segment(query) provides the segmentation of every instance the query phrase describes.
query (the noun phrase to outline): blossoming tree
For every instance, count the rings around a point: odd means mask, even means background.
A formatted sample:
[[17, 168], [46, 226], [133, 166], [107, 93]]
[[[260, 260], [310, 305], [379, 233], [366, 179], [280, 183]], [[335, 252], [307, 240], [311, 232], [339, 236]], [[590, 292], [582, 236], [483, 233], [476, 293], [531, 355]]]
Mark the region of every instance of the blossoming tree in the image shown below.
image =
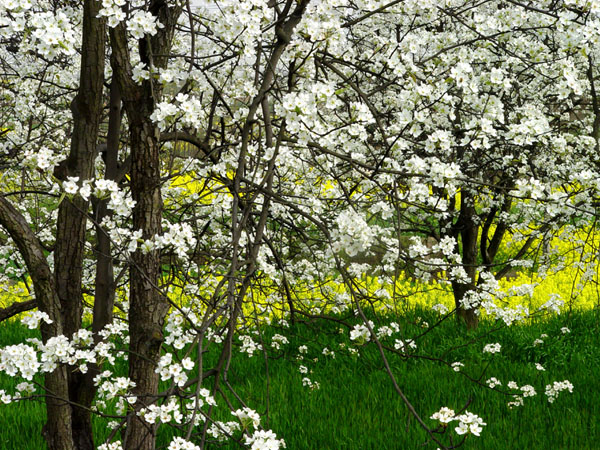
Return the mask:
[[[231, 409], [236, 422], [214, 421], [216, 397], [226, 380], [234, 350], [251, 354], [264, 347], [251, 333], [273, 320], [290, 321], [305, 317], [330, 319], [349, 311], [363, 320], [351, 330], [351, 341], [376, 344], [384, 361], [389, 351], [409, 355], [415, 339], [397, 339], [393, 349], [381, 342], [401, 331], [398, 326], [376, 327], [363, 311], [366, 305], [392, 309], [405, 300], [394, 289], [407, 262], [418, 279], [426, 280], [432, 272], [452, 286], [458, 317], [474, 328], [480, 310], [509, 324], [529, 311], [503, 308], [497, 281], [548, 237], [576, 218], [580, 225], [594, 216], [600, 122], [595, 85], [599, 24], [596, 1], [539, 2], [538, 7], [518, 2], [335, 0], [225, 0], [203, 4], [161, 0], [85, 0], [81, 6], [68, 1], [6, 0], [0, 3], [2, 82], [2, 187], [0, 223], [5, 233], [3, 281], [25, 280], [36, 300], [17, 303], [3, 312], [3, 317], [37, 307], [25, 322], [34, 328], [41, 322], [42, 340], [5, 348], [0, 352], [0, 371], [31, 381], [35, 373], [44, 373], [48, 420], [44, 431], [50, 449], [94, 449], [90, 414], [117, 416], [115, 430], [102, 449], [154, 449], [158, 424], [176, 423], [180, 432], [168, 448], [204, 448], [209, 439], [232, 438], [252, 448], [278, 448], [283, 444], [272, 431], [260, 429], [260, 417], [250, 408]], [[485, 423], [477, 415], [442, 409], [431, 417], [444, 425], [457, 420], [456, 433], [479, 435]], [[432, 440], [440, 447], [446, 447], [405, 396], [386, 361], [395, 390]], [[220, 352], [215, 366], [206, 368], [201, 356], [210, 346]], [[24, 398], [36, 388], [26, 381], [13, 398]], [[566, 380], [549, 387], [553, 397], [570, 386]], [[128, 360], [128, 376], [117, 373], [116, 362]], [[520, 401], [536, 391], [516, 386]], [[286, 338], [278, 334], [272, 346], [285, 345]], [[505, 248], [507, 236], [517, 249]], [[160, 391], [159, 381], [171, 383]]]

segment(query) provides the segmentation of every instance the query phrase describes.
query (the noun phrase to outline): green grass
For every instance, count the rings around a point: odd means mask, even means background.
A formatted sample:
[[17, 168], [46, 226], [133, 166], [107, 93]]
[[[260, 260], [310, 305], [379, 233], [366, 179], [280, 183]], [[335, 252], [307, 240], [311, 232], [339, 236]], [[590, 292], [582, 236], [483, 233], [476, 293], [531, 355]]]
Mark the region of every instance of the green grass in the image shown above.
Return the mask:
[[[453, 351], [447, 360], [464, 362], [466, 373], [478, 377], [487, 361], [492, 360], [482, 380], [495, 376], [505, 384], [514, 379], [519, 385], [533, 384], [539, 395], [525, 399], [525, 406], [511, 410], [506, 406], [510, 398], [473, 384], [444, 365], [426, 360], [404, 360], [390, 355], [390, 361], [399, 385], [424, 419], [433, 426], [429, 416], [443, 405], [458, 410], [470, 400], [468, 410], [481, 416], [488, 424], [479, 438], [470, 435], [464, 447], [470, 449], [589, 449], [600, 448], [600, 383], [597, 377], [597, 369], [600, 365], [599, 316], [592, 311], [572, 316], [570, 320], [560, 317], [543, 322], [500, 330], [470, 346]], [[312, 343], [311, 358], [317, 357], [320, 362], [306, 365], [314, 370], [309, 378], [322, 384], [320, 389], [311, 391], [302, 386], [297, 367], [302, 363], [294, 360], [295, 352], [268, 364], [271, 380], [269, 427], [285, 439], [290, 449], [400, 449], [437, 448], [434, 444], [422, 447], [426, 435], [411, 416], [394, 390], [373, 343], [361, 349], [361, 358], [346, 356], [336, 351], [335, 361], [320, 354], [324, 345], [332, 349], [338, 339], [335, 326], [329, 330], [319, 330], [321, 339]], [[258, 411], [264, 413], [266, 393], [263, 363], [259, 357], [249, 359], [241, 354], [234, 361], [231, 380], [239, 395]], [[478, 338], [489, 332], [492, 326], [484, 324], [474, 334], [463, 333], [452, 320], [435, 330], [419, 345], [420, 353], [440, 356], [450, 348]], [[576, 386], [573, 394], [563, 393], [552, 405], [547, 402], [544, 390], [546, 384], [567, 378]], [[316, 332], [308, 327], [299, 327], [297, 340], [290, 343], [290, 349], [316, 336]], [[481, 350], [485, 343], [500, 342], [503, 348], [500, 355], [483, 357]], [[543, 345], [533, 347], [533, 341], [543, 333], [549, 334]], [[543, 363], [546, 373], [535, 370], [535, 362]], [[564, 336], [560, 330], [561, 326], [569, 326], [572, 332]], [[325, 331], [333, 333], [324, 339]]]
[[[444, 364], [423, 359], [406, 360], [390, 353], [389, 360], [399, 385], [427, 423], [436, 426], [428, 417], [443, 405], [458, 410], [469, 402], [468, 410], [482, 417], [487, 424], [480, 437], [468, 436], [463, 449], [600, 449], [600, 382], [598, 378], [600, 363], [600, 314], [593, 310], [498, 330], [486, 336], [496, 325], [483, 323], [477, 331], [466, 333], [451, 320], [443, 323], [418, 342], [417, 353], [465, 363], [464, 372], [478, 378], [489, 363], [482, 380], [495, 376], [505, 384], [510, 380], [535, 386], [538, 396], [525, 399], [524, 406], [510, 410], [506, 404], [511, 398], [474, 384]], [[265, 329], [265, 344], [274, 332], [285, 334], [291, 342], [273, 355], [268, 364], [268, 391], [264, 357], [259, 352], [252, 358], [239, 353], [233, 357], [229, 380], [236, 393], [253, 409], [264, 415], [268, 398], [269, 414], [263, 416], [263, 427], [271, 429], [286, 441], [288, 449], [436, 449], [436, 444], [420, 445], [428, 439], [394, 391], [374, 344], [359, 347], [361, 357], [352, 356], [338, 345], [342, 342], [349, 344], [347, 329], [342, 336], [336, 323], [301, 323], [284, 330]], [[0, 449], [45, 449], [40, 429], [44, 419], [43, 404], [25, 403], [1, 406], [0, 421]], [[0, 345], [17, 343], [33, 333], [17, 324], [3, 324], [0, 328]], [[547, 402], [544, 390], [546, 383], [569, 379], [575, 387], [573, 394], [562, 393], [553, 404]], [[312, 390], [303, 386], [298, 368], [302, 363], [311, 370], [310, 379], [320, 383], [320, 389]], [[407, 317], [394, 319], [410, 334], [418, 329], [414, 312]], [[485, 343], [500, 342], [503, 350], [496, 356], [483, 355], [481, 351]], [[217, 419], [232, 420], [223, 399], [218, 397]], [[0, 387], [10, 392], [18, 381], [1, 375]], [[298, 345], [307, 344], [309, 351], [302, 361], [297, 361]], [[96, 420], [96, 433], [104, 437], [107, 432], [104, 421]], [[543, 333], [549, 334], [542, 345], [534, 346], [533, 341]], [[435, 315], [421, 311], [419, 315], [430, 323], [434, 323]], [[335, 359], [321, 354], [324, 346], [335, 351]], [[205, 357], [208, 366], [218, 355], [211, 351]], [[239, 446], [214, 444], [208, 448], [239, 448]], [[240, 406], [226, 388], [225, 393], [236, 408]], [[547, 369], [544, 373], [535, 369], [535, 363], [540, 363]], [[572, 333], [562, 334], [559, 329], [567, 325]], [[166, 428], [162, 434], [163, 444], [170, 432]]]

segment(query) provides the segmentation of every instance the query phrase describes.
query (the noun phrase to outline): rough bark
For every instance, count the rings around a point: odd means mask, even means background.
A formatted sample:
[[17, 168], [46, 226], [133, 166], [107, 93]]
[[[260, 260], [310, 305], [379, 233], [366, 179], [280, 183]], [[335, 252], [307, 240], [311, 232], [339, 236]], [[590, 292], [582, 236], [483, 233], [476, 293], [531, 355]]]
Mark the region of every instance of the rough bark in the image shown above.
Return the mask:
[[16, 302], [7, 307], [0, 310], [0, 321], [3, 321], [18, 314], [23, 312], [28, 311], [37, 307], [37, 304], [35, 300], [30, 300], [28, 301], [20, 302]]
[[[168, 304], [156, 289], [160, 268], [160, 251], [154, 251], [144, 254], [138, 251], [132, 255], [132, 266], [130, 272], [130, 298], [129, 321], [130, 343], [129, 376], [135, 382], [138, 401], [141, 405], [153, 402], [158, 389], [158, 376], [155, 372], [163, 339], [163, 325], [165, 316], [168, 310]], [[148, 120], [133, 124], [130, 131], [132, 159], [131, 174], [131, 192], [136, 205], [133, 211], [133, 228], [142, 231], [142, 239], [150, 239], [161, 232], [162, 202], [160, 191], [160, 171], [158, 130]], [[127, 428], [126, 449], [153, 449], [155, 429], [138, 417], [131, 415]]]
[[[111, 242], [109, 237], [100, 225], [103, 219], [109, 215], [107, 199], [101, 199], [94, 203], [97, 243], [97, 257], [93, 323], [92, 328], [95, 335], [112, 321], [116, 288], [113, 269], [113, 262], [111, 254]], [[121, 97], [118, 83], [113, 79], [110, 92], [110, 105], [108, 133], [106, 147], [104, 154], [105, 166], [105, 179], [118, 182], [118, 164], [119, 142], [121, 123]]]
[[[20, 212], [5, 198], [0, 197], [0, 223], [6, 230], [16, 244], [19, 251], [25, 262], [33, 284], [37, 305], [40, 311], [46, 312], [52, 321], [51, 325], [43, 323], [41, 327], [42, 338], [44, 342], [53, 337], [63, 334], [63, 321], [61, 311], [61, 304], [57, 293], [53, 276], [45, 257], [44, 251], [39, 241]], [[70, 404], [66, 401], [69, 397], [69, 387], [66, 367], [62, 364], [54, 372], [46, 374], [45, 379], [47, 419], [43, 432], [50, 450], [72, 450], [76, 448], [72, 436], [72, 413]]]
[[[95, 0], [85, 0], [83, 7], [82, 51], [79, 89], [71, 104], [73, 123], [70, 152], [64, 164], [59, 167], [56, 174], [59, 179], [65, 180], [69, 177], [78, 177], [80, 181], [91, 179], [94, 174], [94, 164], [97, 153], [97, 141], [102, 109], [106, 38], [105, 20], [97, 17], [102, 4]], [[69, 337], [81, 328], [82, 310], [82, 275], [87, 215], [89, 202], [78, 195], [71, 199], [65, 199], [59, 206], [55, 255], [55, 275], [57, 292], [61, 302], [64, 318], [64, 334]], [[73, 407], [73, 438], [79, 450], [94, 450], [90, 413], [84, 408]], [[86, 389], [85, 376], [78, 372], [69, 373], [70, 397], [72, 402], [88, 407], [93, 399], [93, 393]]]
[[464, 323], [468, 329], [472, 329], [477, 328], [479, 321], [478, 308], [463, 308], [462, 301], [465, 295], [475, 287], [477, 272], [477, 252], [478, 248], [477, 244], [479, 227], [474, 220], [475, 216], [475, 210], [472, 204], [473, 200], [464, 192], [461, 199], [461, 210], [459, 218], [454, 228], [456, 233], [460, 235], [462, 250], [462, 261], [463, 267], [470, 280], [468, 283], [463, 283], [452, 280], [452, 285], [456, 308], [458, 321]]
[[[116, 286], [113, 269], [113, 262], [111, 254], [111, 242], [105, 231], [99, 225], [104, 217], [109, 214], [106, 199], [92, 199], [96, 227], [97, 249], [95, 285], [92, 328], [94, 335], [94, 342], [98, 343], [102, 339], [99, 333], [106, 325], [112, 321]], [[116, 82], [111, 88], [111, 93], [108, 136], [106, 145], [104, 150], [106, 166], [105, 175], [106, 179], [116, 180], [119, 138], [119, 133], [121, 124], [120, 105], [120, 98]], [[97, 391], [97, 387], [94, 383], [94, 377], [101, 371], [97, 364], [90, 364], [87, 374], [83, 374], [76, 380], [77, 388], [81, 391], [77, 397], [78, 403], [87, 406], [91, 405]], [[84, 411], [85, 415], [80, 420], [84, 426], [80, 428], [80, 438], [77, 442], [78, 448], [87, 450], [89, 444], [93, 444], [93, 438], [89, 413]], [[88, 436], [92, 439], [86, 440], [84, 436]]]
[[[111, 43], [115, 64], [113, 72], [118, 82], [129, 123], [131, 162], [130, 180], [132, 197], [136, 202], [133, 212], [133, 229], [142, 231], [142, 239], [149, 239], [160, 233], [163, 204], [160, 191], [160, 133], [150, 117], [160, 96], [160, 88], [150, 79], [139, 85], [132, 82], [131, 67], [125, 29], [121, 25], [110, 30]], [[160, 355], [160, 350], [163, 339], [163, 324], [169, 305], [156, 289], [160, 271], [160, 252], [154, 251], [144, 254], [138, 251], [131, 255], [129, 324], [130, 342], [129, 377], [135, 384], [134, 392], [139, 397], [135, 407], [140, 408], [154, 401], [158, 392], [158, 375], [155, 371]], [[175, 24], [181, 11], [180, 7], [169, 7], [165, 1], [152, 0], [149, 10], [164, 26], [155, 36], [142, 38], [138, 43], [141, 62], [158, 67], [166, 67]], [[125, 450], [154, 450], [156, 427], [147, 423], [135, 414], [129, 414], [124, 440]]]

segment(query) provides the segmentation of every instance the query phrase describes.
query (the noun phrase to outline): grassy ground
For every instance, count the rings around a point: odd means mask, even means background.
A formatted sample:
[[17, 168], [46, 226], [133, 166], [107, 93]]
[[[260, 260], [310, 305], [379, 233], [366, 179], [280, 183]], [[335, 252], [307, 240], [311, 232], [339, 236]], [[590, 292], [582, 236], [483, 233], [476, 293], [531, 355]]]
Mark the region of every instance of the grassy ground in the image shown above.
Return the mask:
[[[494, 324], [482, 324], [476, 332], [466, 333], [452, 321], [445, 322], [420, 341], [417, 353], [465, 363], [464, 372], [472, 377], [485, 379], [494, 376], [505, 384], [512, 379], [520, 385], [532, 384], [538, 395], [526, 399], [523, 407], [508, 409], [507, 403], [511, 398], [474, 384], [444, 364], [423, 359], [405, 360], [391, 354], [390, 362], [400, 386], [428, 424], [435, 425], [428, 417], [445, 405], [458, 411], [469, 401], [468, 410], [482, 417], [487, 424], [480, 437], [468, 436], [464, 449], [600, 449], [600, 383], [597, 376], [600, 363], [600, 313], [592, 310], [498, 330], [488, 336]], [[268, 363], [269, 377], [265, 376], [265, 361], [262, 354], [234, 356], [228, 380], [238, 395], [252, 408], [264, 415], [262, 424], [284, 438], [289, 449], [436, 449], [432, 442], [422, 447], [427, 438], [394, 391], [373, 343], [359, 347], [360, 357], [349, 354], [348, 330], [341, 336], [337, 324], [307, 323], [276, 331], [287, 336], [290, 342], [274, 353]], [[40, 431], [44, 419], [43, 404], [25, 403], [1, 406], [0, 419], [0, 449], [45, 449]], [[19, 342], [33, 333], [17, 324], [3, 324], [0, 328], [0, 346]], [[543, 392], [547, 383], [569, 379], [575, 387], [573, 394], [563, 393], [550, 405]], [[502, 353], [491, 356], [482, 354], [483, 345], [498, 341], [502, 346]], [[398, 322], [407, 330], [418, 330], [415, 312]], [[12, 391], [17, 381], [1, 375], [0, 388]], [[320, 389], [311, 389], [301, 384], [304, 376], [320, 384]], [[96, 426], [98, 436], [106, 436], [106, 424], [98, 419]], [[308, 345], [308, 353], [298, 360], [298, 345]], [[430, 323], [436, 319], [432, 314], [421, 311], [417, 314]], [[232, 420], [227, 410], [218, 410], [222, 420]], [[335, 351], [335, 358], [321, 354], [324, 347]], [[548, 335], [539, 346], [532, 343], [544, 333]], [[300, 364], [313, 372], [305, 375], [299, 372]], [[547, 371], [536, 371], [535, 363], [541, 363]], [[273, 331], [266, 330], [264, 339], [267, 344]], [[228, 399], [238, 408], [233, 395], [227, 391]], [[210, 448], [240, 448], [215, 444]], [[216, 358], [216, 354], [207, 354], [207, 363]], [[570, 327], [571, 332], [563, 335], [561, 327]]]

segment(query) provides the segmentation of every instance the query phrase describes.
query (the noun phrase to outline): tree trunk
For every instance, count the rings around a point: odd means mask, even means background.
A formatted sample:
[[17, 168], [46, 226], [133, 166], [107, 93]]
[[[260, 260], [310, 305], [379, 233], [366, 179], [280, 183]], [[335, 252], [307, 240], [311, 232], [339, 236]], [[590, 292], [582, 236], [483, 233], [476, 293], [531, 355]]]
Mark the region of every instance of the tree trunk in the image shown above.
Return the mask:
[[[104, 218], [110, 215], [107, 207], [108, 199], [102, 199], [94, 202], [97, 243], [97, 258], [94, 306], [94, 314], [92, 328], [96, 338], [105, 325], [112, 321], [116, 288], [113, 269], [113, 260], [111, 254], [111, 242], [109, 237], [100, 225]], [[119, 170], [118, 166], [119, 142], [121, 123], [121, 96], [118, 82], [113, 79], [110, 90], [110, 105], [108, 132], [106, 147], [104, 155], [105, 167], [105, 179], [119, 182], [118, 175]]]
[[[133, 209], [133, 230], [142, 230], [142, 239], [150, 239], [161, 233], [162, 210], [163, 206], [160, 188], [159, 128], [149, 119], [161, 95], [160, 86], [150, 79], [139, 85], [133, 82], [131, 75], [131, 64], [125, 28], [122, 24], [110, 30], [111, 43], [114, 60], [113, 72], [118, 82], [129, 123], [131, 162], [130, 182], [132, 197], [136, 203]], [[155, 250], [144, 254], [137, 250], [131, 257], [130, 281], [129, 331], [130, 337], [129, 377], [135, 384], [133, 391], [137, 396], [136, 410], [155, 401], [158, 390], [159, 377], [155, 372], [163, 339], [163, 324], [169, 305], [157, 289], [160, 271], [160, 252]], [[174, 29], [181, 10], [181, 5], [170, 7], [163, 0], [152, 0], [148, 9], [164, 26], [152, 37], [147, 36], [139, 40], [140, 62], [160, 68], [166, 67]], [[133, 412], [128, 418], [123, 447], [127, 450], [155, 450], [156, 425], [149, 424]]]
[[457, 318], [459, 322], [465, 324], [468, 329], [473, 329], [477, 328], [479, 320], [478, 311], [478, 307], [464, 308], [462, 301], [466, 295], [475, 288], [477, 273], [477, 245], [479, 226], [474, 222], [475, 213], [475, 209], [473, 205], [474, 200], [464, 191], [461, 198], [461, 210], [459, 218], [454, 227], [456, 235], [460, 234], [462, 249], [462, 261], [463, 267], [469, 279], [469, 283], [464, 283], [452, 281], [452, 285], [457, 313]]
[[457, 318], [459, 323], [466, 325], [467, 329], [475, 329], [478, 327], [479, 319], [477, 308], [464, 308], [461, 303], [462, 300], [465, 294], [472, 290], [471, 286], [465, 284], [452, 282], [453, 292], [455, 300], [455, 305], [457, 309]]
[[[97, 141], [102, 112], [106, 37], [105, 20], [98, 17], [101, 4], [95, 0], [85, 0], [83, 8], [82, 49], [79, 89], [71, 104], [73, 119], [73, 131], [69, 156], [56, 172], [58, 179], [65, 180], [69, 177], [78, 177], [80, 182], [94, 177], [94, 164], [97, 153]], [[65, 199], [59, 206], [55, 255], [55, 272], [56, 286], [64, 318], [64, 333], [69, 338], [81, 328], [82, 312], [82, 275], [87, 217], [89, 202], [78, 195], [71, 199]], [[79, 404], [87, 408], [73, 407], [73, 438], [79, 450], [94, 450], [90, 413], [87, 409], [93, 400], [94, 392], [86, 389], [85, 375], [78, 372], [70, 372], [69, 377], [70, 400], [74, 403]]]
[[[160, 350], [163, 339], [163, 324], [169, 305], [157, 290], [160, 268], [160, 252], [156, 250], [145, 254], [137, 250], [132, 256], [132, 265], [130, 271], [130, 300], [129, 319], [130, 343], [129, 376], [136, 385], [135, 391], [138, 396], [138, 403], [142, 406], [153, 402], [158, 391], [159, 376], [155, 371], [160, 355]], [[136, 204], [133, 210], [133, 228], [142, 231], [142, 239], [152, 238], [161, 233], [162, 205], [160, 186], [159, 131], [148, 118], [140, 122], [132, 122], [130, 129], [131, 139], [131, 192]], [[126, 441], [126, 449], [154, 449], [156, 427], [147, 423], [136, 415], [130, 415], [127, 425]]]
[[[114, 278], [110, 239], [102, 228], [98, 225], [108, 213], [107, 205], [108, 201], [104, 199], [99, 200], [95, 199], [93, 203], [95, 214], [97, 245], [96, 270], [92, 330], [94, 334], [94, 342], [98, 343], [102, 339], [99, 333], [106, 325], [112, 321], [116, 287]], [[117, 173], [118, 151], [121, 120], [120, 106], [121, 102], [117, 83], [113, 83], [111, 87], [109, 125], [105, 156], [106, 167], [105, 172], [105, 179], [116, 180]], [[81, 374], [80, 378], [75, 380], [77, 388], [81, 391], [78, 395], [78, 403], [90, 407], [98, 389], [94, 383], [94, 378], [100, 371], [98, 364], [90, 364], [87, 374]], [[79, 450], [87, 450], [89, 445], [93, 445], [93, 438], [91, 424], [91, 416], [88, 411], [84, 411], [85, 415], [79, 419], [82, 426], [74, 431], [74, 437], [77, 437], [77, 431], [80, 439], [76, 441]], [[74, 414], [81, 412], [74, 410]], [[74, 427], [76, 422], [74, 417]], [[87, 435], [90, 439], [86, 440]]]
[[[49, 338], [62, 335], [63, 331], [61, 305], [56, 291], [54, 279], [44, 254], [44, 250], [23, 216], [4, 197], [0, 197], [0, 223], [7, 231], [16, 244], [25, 262], [33, 283], [35, 296], [39, 310], [48, 314], [53, 323], [49, 324], [43, 323], [41, 329], [43, 342], [47, 342]], [[75, 446], [72, 434], [72, 415], [71, 406], [67, 401], [69, 397], [69, 387], [67, 377], [67, 370], [64, 365], [60, 365], [52, 372], [45, 375], [45, 387], [47, 391], [46, 401], [47, 419], [43, 432], [50, 450], [75, 450]]]

